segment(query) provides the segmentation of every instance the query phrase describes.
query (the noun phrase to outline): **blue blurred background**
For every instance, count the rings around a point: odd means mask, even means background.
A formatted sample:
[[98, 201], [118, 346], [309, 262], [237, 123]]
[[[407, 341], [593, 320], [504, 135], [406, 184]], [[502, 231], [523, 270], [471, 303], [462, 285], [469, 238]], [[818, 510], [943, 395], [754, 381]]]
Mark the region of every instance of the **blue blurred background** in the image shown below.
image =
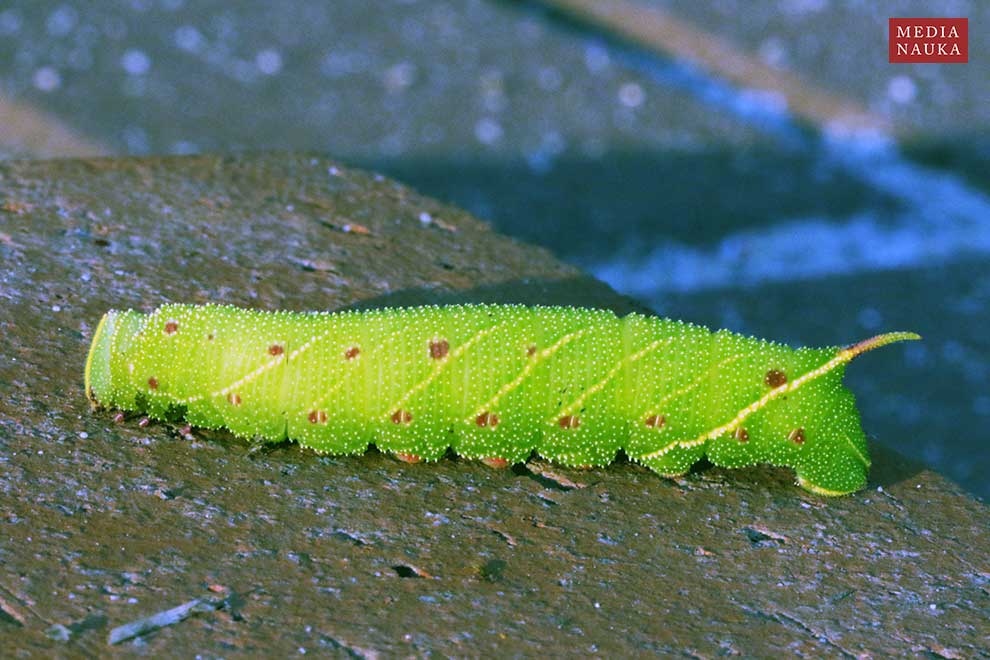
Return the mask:
[[[132, 0], [95, 3], [52, 0], [10, 0], [0, 6], [0, 158], [39, 158], [102, 154], [176, 154], [270, 149], [313, 150], [394, 176], [433, 196], [458, 204], [519, 239], [539, 243], [665, 315], [798, 344], [843, 344], [886, 330], [918, 330], [926, 341], [884, 350], [850, 366], [848, 382], [858, 395], [866, 429], [874, 440], [932, 464], [984, 499], [990, 494], [990, 340], [990, 191], [990, 82], [987, 44], [990, 4], [958, 0], [866, 3], [834, 0], [611, 0], [608, 14], [588, 14], [583, 1], [414, 0], [311, 2]], [[959, 65], [888, 65], [886, 27], [889, 16], [967, 16], [970, 22], [971, 62]]]

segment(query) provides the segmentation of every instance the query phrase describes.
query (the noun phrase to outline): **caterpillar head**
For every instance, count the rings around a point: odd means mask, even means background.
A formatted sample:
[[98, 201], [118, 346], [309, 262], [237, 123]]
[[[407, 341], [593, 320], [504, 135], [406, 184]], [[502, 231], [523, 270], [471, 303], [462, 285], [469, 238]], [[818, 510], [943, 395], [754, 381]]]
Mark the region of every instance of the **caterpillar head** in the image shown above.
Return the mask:
[[121, 358], [143, 325], [144, 315], [132, 310], [122, 311], [110, 310], [102, 318], [96, 329], [85, 366], [85, 392], [93, 407], [97, 406], [98, 402], [108, 406], [128, 409], [132, 408], [137, 390], [130, 382], [127, 366]]

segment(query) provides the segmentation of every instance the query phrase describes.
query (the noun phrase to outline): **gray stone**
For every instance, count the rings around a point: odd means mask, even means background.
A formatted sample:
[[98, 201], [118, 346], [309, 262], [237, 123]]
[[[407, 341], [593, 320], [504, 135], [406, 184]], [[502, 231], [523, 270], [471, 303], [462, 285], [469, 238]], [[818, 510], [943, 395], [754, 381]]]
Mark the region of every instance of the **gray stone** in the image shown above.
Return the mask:
[[[507, 239], [465, 214], [382, 178], [308, 155], [0, 163], [0, 633], [6, 655], [107, 654], [109, 631], [197, 601], [211, 604], [117, 646], [154, 656], [288, 655], [302, 650], [355, 656], [580, 654], [622, 656], [656, 653], [837, 656], [926, 654], [968, 658], [985, 651], [990, 587], [988, 509], [941, 476], [877, 447], [868, 491], [828, 501], [800, 490], [787, 470], [764, 468], [730, 471], [702, 466], [675, 483], [628, 462], [582, 472], [541, 463], [500, 471], [457, 458], [413, 467], [374, 452], [354, 457], [322, 457], [291, 444], [259, 453], [224, 432], [194, 431], [192, 441], [167, 424], [114, 423], [110, 411], [91, 411], [82, 390], [82, 367], [93, 326], [108, 307], [153, 308], [166, 301], [221, 301], [270, 309], [322, 309], [471, 301], [579, 304], [629, 312], [637, 306], [538, 248]], [[56, 625], [73, 632], [68, 641], [55, 641], [45, 632]]]

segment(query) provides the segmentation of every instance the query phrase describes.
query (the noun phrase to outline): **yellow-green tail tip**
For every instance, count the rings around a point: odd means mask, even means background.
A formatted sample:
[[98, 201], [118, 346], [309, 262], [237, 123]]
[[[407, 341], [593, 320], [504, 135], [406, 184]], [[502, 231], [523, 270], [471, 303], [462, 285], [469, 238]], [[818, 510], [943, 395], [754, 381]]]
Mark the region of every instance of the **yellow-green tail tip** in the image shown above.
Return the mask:
[[912, 332], [901, 331], [881, 334], [861, 341], [844, 348], [842, 352], [850, 360], [863, 353], [897, 342], [919, 340], [923, 339], [919, 334]]

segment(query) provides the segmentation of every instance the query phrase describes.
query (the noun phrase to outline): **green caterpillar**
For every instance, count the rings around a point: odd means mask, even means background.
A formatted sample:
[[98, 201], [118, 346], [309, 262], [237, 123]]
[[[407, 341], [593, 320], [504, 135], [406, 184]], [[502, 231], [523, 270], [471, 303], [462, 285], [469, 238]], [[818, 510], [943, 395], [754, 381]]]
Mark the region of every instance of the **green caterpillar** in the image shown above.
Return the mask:
[[108, 311], [97, 327], [85, 367], [85, 389], [91, 401], [161, 419], [183, 416], [191, 424], [276, 441], [289, 438], [320, 452], [343, 454], [363, 453], [370, 443], [409, 462], [438, 460], [450, 447], [459, 455], [499, 466], [525, 461], [534, 450], [546, 458], [570, 466], [606, 465], [623, 449], [628, 456], [664, 476], [681, 475], [703, 456], [719, 466], [738, 467], [764, 463], [795, 468], [799, 486], [823, 495], [843, 495], [864, 488], [870, 461], [853, 396], [841, 383], [845, 365], [860, 353], [894, 342], [921, 338], [907, 331], [883, 334], [847, 347], [791, 349], [783, 345], [667, 319], [581, 308], [504, 305], [458, 305], [331, 313], [262, 312], [229, 306], [168, 304], [151, 313]]

